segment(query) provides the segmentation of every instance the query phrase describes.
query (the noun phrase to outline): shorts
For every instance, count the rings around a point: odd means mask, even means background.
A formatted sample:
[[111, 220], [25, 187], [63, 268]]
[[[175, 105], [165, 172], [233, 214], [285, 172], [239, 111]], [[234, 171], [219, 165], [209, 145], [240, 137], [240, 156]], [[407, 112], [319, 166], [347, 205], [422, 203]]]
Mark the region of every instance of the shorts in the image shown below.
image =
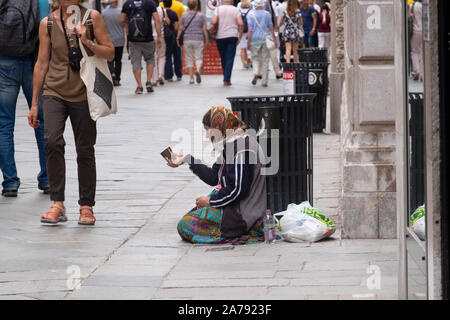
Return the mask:
[[186, 63], [186, 67], [191, 69], [194, 65], [194, 61], [196, 62], [196, 66], [203, 63], [203, 56], [204, 42], [200, 40], [184, 40], [184, 47]]
[[149, 42], [130, 42], [130, 55], [132, 66], [133, 72], [142, 69], [142, 58], [143, 56], [146, 63], [146, 65], [155, 65], [155, 41]]

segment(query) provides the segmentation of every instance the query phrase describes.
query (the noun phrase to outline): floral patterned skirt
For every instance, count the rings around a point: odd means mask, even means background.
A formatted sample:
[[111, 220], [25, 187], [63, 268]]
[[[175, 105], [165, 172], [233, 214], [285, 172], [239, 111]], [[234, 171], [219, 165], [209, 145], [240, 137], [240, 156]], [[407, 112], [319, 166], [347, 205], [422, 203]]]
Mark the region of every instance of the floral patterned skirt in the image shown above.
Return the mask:
[[[258, 219], [251, 229], [249, 230], [247, 234], [234, 238], [225, 238], [221, 236], [220, 229], [222, 218], [223, 210], [221, 209], [207, 206], [202, 208], [192, 210], [182, 217], [178, 224], [177, 229], [182, 239], [195, 244], [218, 244], [222, 243], [241, 244], [247, 244], [256, 243], [259, 241], [264, 241], [263, 219]], [[218, 192], [214, 190], [211, 194]]]

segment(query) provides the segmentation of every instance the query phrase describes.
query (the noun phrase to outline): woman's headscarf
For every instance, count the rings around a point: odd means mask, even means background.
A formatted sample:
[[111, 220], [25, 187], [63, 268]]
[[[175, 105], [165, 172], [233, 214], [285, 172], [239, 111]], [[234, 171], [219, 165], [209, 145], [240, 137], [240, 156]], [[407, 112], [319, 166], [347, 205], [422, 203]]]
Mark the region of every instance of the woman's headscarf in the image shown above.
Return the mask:
[[[210, 128], [215, 129], [221, 132], [223, 139], [229, 138], [230, 134], [229, 135], [229, 130], [233, 130], [233, 136], [238, 129], [238, 133], [244, 133], [248, 126], [234, 114], [231, 109], [220, 106], [213, 106], [211, 109], [211, 124]], [[226, 133], [228, 129], [228, 134]]]

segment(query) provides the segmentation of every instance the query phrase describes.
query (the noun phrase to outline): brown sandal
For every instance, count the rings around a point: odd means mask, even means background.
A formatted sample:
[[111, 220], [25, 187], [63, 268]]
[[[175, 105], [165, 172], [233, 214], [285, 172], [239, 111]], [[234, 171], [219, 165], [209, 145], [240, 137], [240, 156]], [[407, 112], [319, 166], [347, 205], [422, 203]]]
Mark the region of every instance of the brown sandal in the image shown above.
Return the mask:
[[68, 220], [66, 215], [66, 211], [65, 207], [61, 207], [54, 204], [54, 205], [51, 206], [50, 210], [41, 216], [41, 223], [57, 224], [59, 222], [65, 222]]
[[80, 208], [80, 215], [79, 219], [78, 224], [83, 225], [94, 225], [96, 221], [96, 219], [93, 214], [93, 210], [92, 207], [87, 206], [83, 206], [81, 207]]

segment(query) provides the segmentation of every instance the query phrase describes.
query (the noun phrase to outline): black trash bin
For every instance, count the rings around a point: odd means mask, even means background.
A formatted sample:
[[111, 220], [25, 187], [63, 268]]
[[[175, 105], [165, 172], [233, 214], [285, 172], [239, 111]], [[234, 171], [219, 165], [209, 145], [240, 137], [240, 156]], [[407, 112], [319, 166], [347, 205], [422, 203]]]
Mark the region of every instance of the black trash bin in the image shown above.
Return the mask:
[[316, 97], [314, 101], [313, 122], [313, 132], [322, 132], [326, 127], [326, 116], [327, 102], [329, 82], [328, 75], [328, 62], [300, 62], [301, 68], [307, 69], [308, 75], [308, 83], [309, 93], [315, 93]]
[[326, 127], [326, 113], [328, 90], [329, 83], [328, 80], [328, 68], [329, 64], [328, 59], [328, 48], [299, 48], [298, 50], [299, 60], [303, 67], [308, 68], [308, 81], [311, 89], [307, 92], [316, 93], [317, 95], [314, 105], [313, 126], [314, 132], [322, 132]]
[[294, 72], [294, 94], [309, 93], [310, 89], [309, 90], [308, 79], [308, 68], [305, 66], [299, 63], [289, 62], [291, 63], [283, 62], [282, 64], [283, 72]]
[[[292, 63], [283, 63], [283, 72], [288, 71], [295, 71], [295, 93], [315, 93], [316, 97], [313, 103], [313, 132], [322, 132], [326, 127], [326, 114], [328, 90], [328, 62], [302, 62], [296, 63], [290, 62]], [[321, 61], [321, 54], [317, 54], [316, 58]], [[325, 50], [311, 50], [311, 52], [321, 52]], [[304, 54], [304, 55], [308, 56], [308, 60], [314, 59], [310, 55]]]
[[[261, 133], [262, 130], [267, 130], [267, 142], [266, 155], [271, 161], [267, 167], [274, 166], [276, 156], [278, 156], [278, 172], [266, 176], [267, 196], [268, 207], [273, 212], [278, 212], [286, 210], [288, 204], [306, 201], [313, 203], [313, 146], [312, 123], [312, 104], [315, 94], [294, 94], [292, 95], [236, 97], [228, 97], [233, 111], [251, 128]], [[277, 155], [274, 142], [275, 135], [272, 129], [279, 129], [278, 136], [279, 147]], [[263, 147], [264, 145], [261, 140], [265, 135], [259, 135], [258, 140]]]
[[425, 146], [424, 123], [423, 93], [410, 92], [409, 95], [410, 113], [409, 126], [409, 132], [411, 153], [410, 174], [410, 210], [414, 211], [415, 209], [424, 204], [425, 186], [425, 168]]
[[300, 48], [296, 51], [298, 51], [299, 61], [302, 62], [328, 62], [328, 48]]

